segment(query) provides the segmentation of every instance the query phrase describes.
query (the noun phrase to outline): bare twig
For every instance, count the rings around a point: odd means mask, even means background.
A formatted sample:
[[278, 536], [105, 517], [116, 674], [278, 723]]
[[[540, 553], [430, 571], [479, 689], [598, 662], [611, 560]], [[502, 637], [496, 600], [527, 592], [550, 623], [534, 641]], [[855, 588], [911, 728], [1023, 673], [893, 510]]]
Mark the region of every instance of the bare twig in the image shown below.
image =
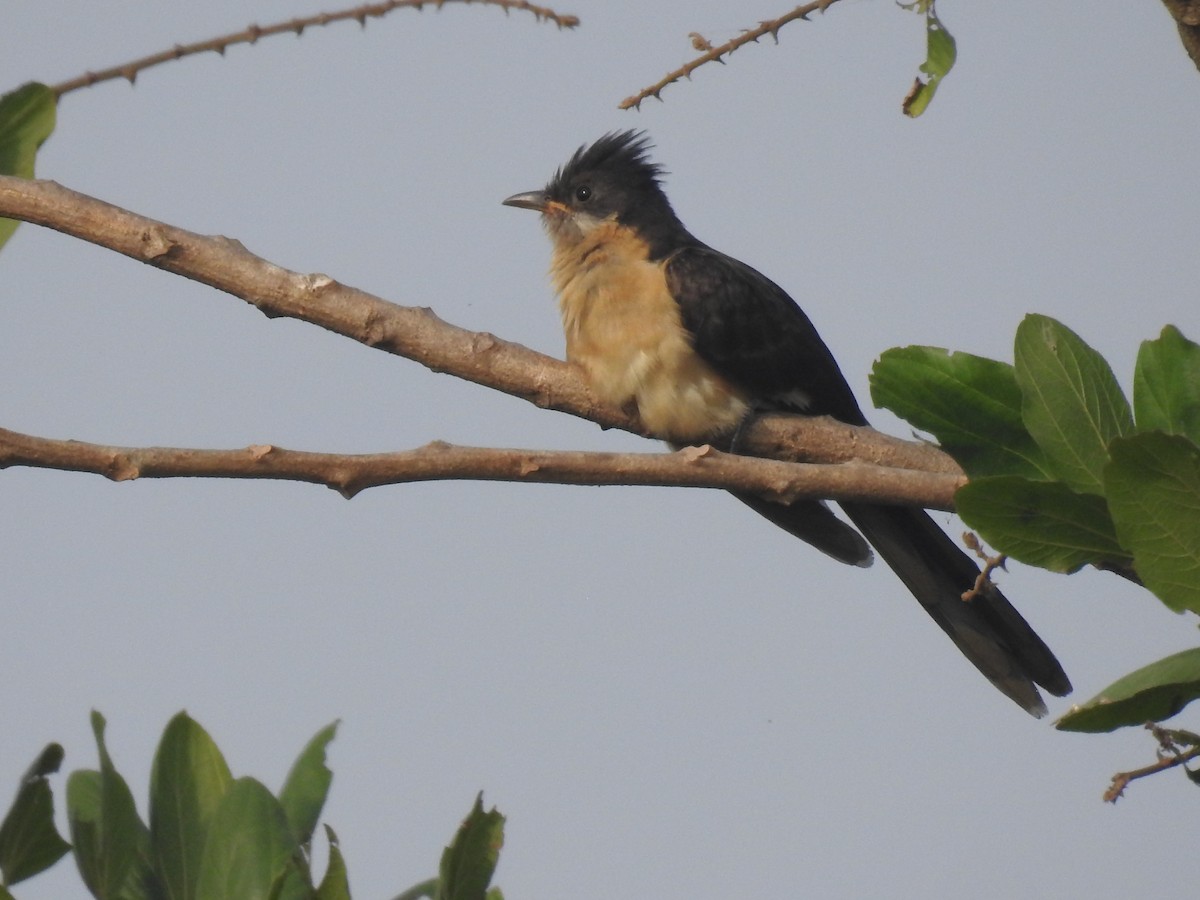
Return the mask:
[[[236, 241], [221, 237], [203, 236], [138, 215], [49, 182], [0, 176], [0, 214], [51, 228], [240, 297], [270, 317], [289, 317], [309, 322], [372, 347], [406, 357], [430, 368], [516, 396], [537, 405], [641, 434], [640, 423], [627, 412], [598, 403], [575, 367], [490, 334], [463, 330], [440, 320], [430, 309], [398, 306], [320, 274], [302, 274], [283, 269], [251, 253]], [[948, 474], [961, 483], [963, 474], [952, 459], [930, 445], [906, 441], [829, 419], [774, 415], [759, 417], [740, 439], [739, 446], [744, 454], [792, 461], [832, 463], [858, 461], [874, 465]], [[947, 505], [947, 493], [927, 498], [932, 507]]]
[[778, 44], [778, 32], [784, 25], [797, 20], [806, 20], [814, 12], [823, 12], [837, 0], [814, 0], [800, 6], [776, 19], [761, 21], [757, 27], [745, 30], [737, 37], [717, 46], [713, 45], [696, 32], [689, 33], [693, 48], [706, 52], [666, 75], [656, 83], [623, 100], [618, 107], [622, 109], [639, 108], [642, 102], [651, 97], [661, 99], [661, 93], [664, 88], [682, 78], [690, 78], [692, 71], [709, 62], [724, 62], [723, 58], [748, 43], [757, 43], [759, 39], [769, 34]]
[[300, 37], [306, 28], [325, 26], [340, 21], [355, 20], [364, 28], [369, 18], [380, 18], [399, 8], [413, 8], [420, 10], [428, 4], [440, 9], [446, 2], [478, 3], [503, 8], [506, 13], [515, 10], [531, 13], [538, 21], [551, 21], [560, 28], [574, 28], [580, 23], [577, 16], [560, 14], [549, 8], [520, 0], [385, 0], [329, 13], [321, 13], [264, 26], [251, 25], [240, 31], [189, 44], [178, 44], [170, 49], [96, 72], [89, 72], [51, 87], [57, 96], [104, 81], [123, 78], [134, 84], [139, 73], [148, 68], [195, 54], [213, 52], [223, 55], [228, 47], [238, 44], [254, 44], [261, 38], [289, 32]]
[[[1200, 758], [1200, 737], [1190, 733], [1172, 729], [1165, 729], [1155, 723], [1147, 723], [1145, 727], [1153, 734], [1159, 745], [1157, 750], [1158, 760], [1153, 764], [1134, 770], [1116, 773], [1109, 788], [1105, 792], [1102, 799], [1106, 802], [1114, 803], [1123, 796], [1125, 788], [1134, 780], [1179, 766], [1184, 765], [1194, 759]], [[1182, 745], [1188, 745], [1188, 749], [1183, 749]]]
[[737, 489], [786, 503], [799, 499], [825, 498], [951, 507], [954, 490], [962, 480], [952, 475], [882, 468], [868, 465], [810, 465], [728, 455], [708, 446], [669, 453], [605, 453], [464, 447], [437, 442], [409, 451], [369, 454], [339, 454], [306, 452], [265, 445], [229, 450], [118, 447], [34, 437], [0, 428], [0, 467], [21, 466], [95, 473], [116, 481], [150, 478], [206, 477], [290, 480], [326, 485], [348, 498], [369, 487], [432, 480], [478, 480], [591, 485], [644, 485]]
[[983, 566], [978, 574], [972, 587], [962, 594], [962, 601], [970, 601], [992, 589], [991, 573], [997, 568], [1004, 569], [1008, 558], [1006, 554], [991, 556], [986, 552], [980, 539], [972, 532], [964, 532], [962, 539], [965, 546], [974, 551], [977, 557], [983, 562]]

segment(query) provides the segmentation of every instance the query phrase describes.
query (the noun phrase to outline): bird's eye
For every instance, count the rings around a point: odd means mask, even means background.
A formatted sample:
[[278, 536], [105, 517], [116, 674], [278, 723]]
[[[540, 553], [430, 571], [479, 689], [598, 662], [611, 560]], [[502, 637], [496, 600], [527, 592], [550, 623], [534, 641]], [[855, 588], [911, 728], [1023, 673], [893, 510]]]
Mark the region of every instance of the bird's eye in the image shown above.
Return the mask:
[[575, 199], [580, 202], [586, 202], [592, 197], [593, 191], [589, 186], [583, 185], [578, 187], [577, 187], [574, 193]]

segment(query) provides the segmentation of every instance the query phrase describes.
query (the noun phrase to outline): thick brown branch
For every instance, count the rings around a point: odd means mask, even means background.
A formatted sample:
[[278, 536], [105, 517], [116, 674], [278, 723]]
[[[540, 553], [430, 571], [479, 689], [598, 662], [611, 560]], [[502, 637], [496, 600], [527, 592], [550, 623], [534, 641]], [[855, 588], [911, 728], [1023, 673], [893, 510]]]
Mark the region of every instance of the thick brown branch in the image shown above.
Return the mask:
[[[597, 403], [576, 368], [490, 334], [466, 331], [444, 322], [428, 309], [399, 306], [338, 283], [324, 275], [295, 273], [269, 263], [228, 238], [202, 236], [146, 218], [45, 181], [0, 177], [0, 215], [40, 224], [216, 288], [248, 301], [270, 317], [284, 316], [307, 321], [371, 346], [417, 361], [435, 371], [444, 372], [522, 398], [537, 405], [589, 419], [602, 425], [641, 433], [639, 423], [624, 412]], [[790, 416], [770, 416], [759, 419], [743, 435], [739, 449], [749, 455], [804, 462], [838, 463], [853, 462], [949, 475], [937, 490], [944, 491], [963, 474], [952, 460], [932, 446], [905, 441], [830, 420]], [[934, 492], [916, 501], [931, 506], [948, 506], [950, 494]]]
[[797, 20], [807, 20], [810, 14], [818, 11], [823, 12], [837, 0], [815, 0], [800, 6], [776, 19], [761, 21], [757, 27], [744, 30], [739, 36], [715, 47], [706, 39], [694, 31], [689, 35], [694, 48], [707, 51], [666, 75], [656, 83], [623, 100], [619, 105], [620, 109], [638, 108], [643, 101], [651, 97], [661, 99], [661, 92], [667, 86], [685, 77], [690, 78], [692, 72], [704, 64], [712, 62], [724, 62], [723, 58], [748, 43], [755, 43], [761, 38], [769, 34], [778, 43], [778, 32], [784, 25]]
[[329, 13], [321, 13], [264, 26], [251, 25], [241, 31], [189, 44], [178, 44], [167, 50], [96, 72], [90, 72], [53, 86], [53, 90], [57, 96], [104, 81], [122, 78], [133, 84], [139, 73], [148, 68], [188, 56], [206, 52], [215, 52], [223, 55], [228, 47], [243, 43], [252, 44], [264, 37], [288, 33], [300, 36], [306, 28], [327, 25], [340, 21], [354, 20], [364, 27], [368, 19], [382, 17], [396, 9], [406, 7], [421, 10], [426, 4], [439, 8], [446, 2], [479, 3], [503, 8], [507, 12], [517, 10], [531, 13], [537, 20], [554, 22], [559, 28], [575, 28], [579, 23], [578, 16], [558, 14], [551, 9], [521, 0], [385, 0]]
[[40, 438], [0, 429], [0, 468], [22, 466], [96, 473], [119, 482], [139, 478], [205, 477], [293, 480], [325, 485], [349, 497], [368, 487], [419, 481], [457, 479], [595, 485], [643, 485], [724, 488], [753, 492], [784, 503], [803, 498], [862, 500], [952, 508], [953, 493], [963, 480], [953, 475], [890, 469], [866, 465], [807, 465], [729, 455], [708, 447], [687, 449], [667, 454], [629, 454], [477, 448], [435, 442], [414, 450], [386, 453], [346, 455], [297, 451], [266, 445], [230, 450], [118, 447]]

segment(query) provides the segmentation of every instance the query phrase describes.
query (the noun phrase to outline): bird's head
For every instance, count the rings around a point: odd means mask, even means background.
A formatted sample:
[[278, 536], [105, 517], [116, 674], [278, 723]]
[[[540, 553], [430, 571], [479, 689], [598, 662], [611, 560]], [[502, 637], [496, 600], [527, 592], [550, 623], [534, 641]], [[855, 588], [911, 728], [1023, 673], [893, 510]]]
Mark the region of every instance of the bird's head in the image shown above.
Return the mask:
[[644, 132], [632, 130], [607, 134], [592, 144], [580, 147], [543, 190], [516, 194], [504, 200], [504, 205], [539, 211], [553, 240], [574, 243], [582, 240], [599, 224], [612, 221], [634, 230], [650, 245], [652, 256], [665, 255], [690, 238], [675, 214], [661, 186], [660, 179], [664, 169], [648, 159], [650, 140]]

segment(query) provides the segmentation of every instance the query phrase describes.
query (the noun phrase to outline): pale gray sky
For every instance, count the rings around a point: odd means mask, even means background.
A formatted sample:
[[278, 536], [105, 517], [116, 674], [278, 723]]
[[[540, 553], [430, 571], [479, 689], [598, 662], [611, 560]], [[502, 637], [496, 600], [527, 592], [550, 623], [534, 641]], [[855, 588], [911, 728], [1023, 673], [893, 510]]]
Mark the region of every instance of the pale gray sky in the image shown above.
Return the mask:
[[[108, 482], [97, 477], [16, 469], [0, 472], [0, 557], [4, 596], [0, 794], [11, 788], [46, 741], [64, 743], [67, 769], [96, 765], [87, 711], [106, 713], [112, 754], [143, 805], [155, 740], [173, 712], [187, 707], [223, 748], [233, 770], [278, 786], [306, 739], [340, 717], [327, 819], [340, 834], [356, 898], [384, 898], [430, 874], [478, 789], [510, 818], [497, 881], [509, 898], [720, 897], [1126, 897], [1195, 883], [1179, 838], [1197, 800], [1179, 772], [1142, 782], [1114, 809], [1099, 802], [1111, 772], [1151, 761], [1145, 735], [1067, 736], [1024, 715], [972, 669], [887, 570], [838, 567], [716, 492], [434, 483], [367, 491], [350, 502], [322, 488], [294, 484], [188, 481]], [[327, 274], [403, 304], [432, 306], [446, 320], [561, 355], [562, 338], [545, 274], [549, 248], [534, 216], [500, 206], [502, 197], [541, 185], [576, 146], [615, 128], [649, 128], [677, 211], [696, 236], [754, 265], [787, 288], [811, 314], [864, 402], [870, 362], [888, 346], [926, 342], [1008, 359], [1017, 322], [1030, 310], [1061, 318], [1109, 358], [1128, 387], [1136, 346], [1170, 321], [1197, 338], [1199, 77], [1157, 3], [944, 3], [941, 16], [958, 40], [960, 62], [923, 120], [903, 119], [898, 107], [925, 49], [921, 20], [886, 2], [847, 2], [669, 90], [636, 113], [615, 105], [691, 55], [688, 31], [718, 40], [792, 5], [577, 0], [575, 33], [479, 6], [397, 12], [364, 30], [351, 23], [193, 59], [67, 96], [38, 166], [43, 177], [194, 231], [230, 235], [279, 265]], [[50, 232], [24, 226], [0, 256], [0, 426], [53, 437], [128, 444], [384, 451], [441, 439], [481, 445], [613, 449], [652, 445], [462, 383], [297, 322], [267, 319], [241, 301]], [[0, 87], [62, 79], [182, 43], [333, 6], [213, 0], [205, 4], [11, 3], [0, 31]], [[1014, 565], [1002, 585], [1064, 661], [1081, 701], [1132, 668], [1197, 643], [1194, 628], [1118, 578], [1088, 572], [1068, 579]], [[71, 864], [19, 887], [26, 900], [84, 895]]]

